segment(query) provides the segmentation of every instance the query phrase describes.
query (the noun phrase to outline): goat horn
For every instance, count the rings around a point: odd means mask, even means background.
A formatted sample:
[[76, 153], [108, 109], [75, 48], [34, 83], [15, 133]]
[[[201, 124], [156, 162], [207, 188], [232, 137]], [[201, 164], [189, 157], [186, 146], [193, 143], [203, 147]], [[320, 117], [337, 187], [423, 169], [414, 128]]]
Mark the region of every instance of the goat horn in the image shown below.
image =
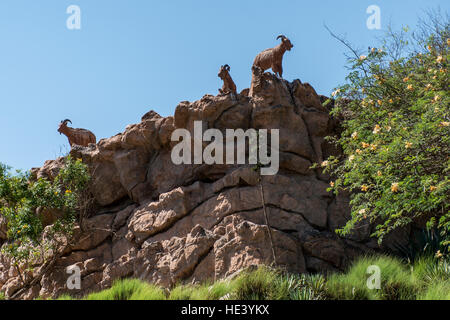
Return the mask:
[[72, 125], [72, 121], [69, 119], [64, 119], [66, 120], [62, 121], [62, 123], [70, 122]]
[[230, 66], [227, 64], [226, 63], [223, 67], [228, 71], [230, 71]]
[[283, 39], [287, 39], [287, 37], [283, 35], [279, 35], [277, 38], [277, 40], [281, 38], [281, 39], [285, 40]]

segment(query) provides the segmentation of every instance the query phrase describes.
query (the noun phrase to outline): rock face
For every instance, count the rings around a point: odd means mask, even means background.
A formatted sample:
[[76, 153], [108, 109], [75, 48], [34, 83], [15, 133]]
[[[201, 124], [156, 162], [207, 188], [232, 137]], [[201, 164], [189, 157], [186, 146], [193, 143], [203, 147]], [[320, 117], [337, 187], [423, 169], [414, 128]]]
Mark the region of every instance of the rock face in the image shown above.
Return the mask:
[[[70, 152], [74, 158], [82, 158], [92, 171], [92, 192], [98, 207], [96, 213], [88, 219], [82, 231], [76, 229], [76, 240], [44, 275], [20, 295], [21, 298], [54, 297], [64, 293], [81, 295], [109, 287], [116, 278], [135, 277], [166, 287], [181, 281], [193, 282], [218, 279], [230, 276], [242, 269], [253, 265], [273, 263], [272, 246], [263, 211], [265, 205], [269, 221], [277, 264], [292, 272], [324, 272], [342, 270], [352, 258], [375, 247], [369, 238], [370, 228], [360, 228], [358, 233], [341, 239], [333, 232], [349, 219], [348, 198], [344, 196], [337, 198], [327, 191], [329, 177], [309, 167], [334, 152], [323, 138], [334, 130], [334, 123], [312, 87], [297, 80], [291, 83], [277, 78], [270, 73], [254, 72], [250, 94], [248, 89], [239, 95], [205, 96], [197, 102], [180, 102], [173, 117], [164, 118], [152, 111], [143, 116], [141, 123], [128, 126], [123, 133], [84, 148], [76, 147]], [[260, 187], [260, 177], [251, 165], [175, 165], [171, 160], [171, 134], [177, 128], [184, 128], [192, 132], [194, 120], [202, 120], [205, 128], [228, 129], [280, 129], [280, 170], [276, 176], [262, 176]], [[11, 296], [21, 287], [18, 278], [6, 257], [0, 256], [0, 290]], [[53, 179], [62, 165], [62, 159], [46, 162], [43, 168], [33, 170], [33, 176]], [[77, 265], [81, 271], [81, 290], [68, 290], [66, 267]], [[0, 242], [5, 238], [0, 215]]]

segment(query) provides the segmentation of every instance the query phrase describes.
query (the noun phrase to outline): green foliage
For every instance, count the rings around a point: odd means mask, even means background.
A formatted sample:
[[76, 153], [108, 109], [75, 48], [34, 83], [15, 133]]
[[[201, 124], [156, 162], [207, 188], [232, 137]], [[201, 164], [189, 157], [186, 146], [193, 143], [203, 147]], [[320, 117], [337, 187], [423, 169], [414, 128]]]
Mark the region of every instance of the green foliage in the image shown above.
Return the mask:
[[438, 258], [431, 256], [423, 256], [414, 263], [413, 269], [413, 273], [416, 279], [417, 279], [425, 284], [430, 284], [436, 282], [444, 282], [450, 280], [450, 260], [445, 258]]
[[233, 290], [231, 295], [232, 299], [241, 300], [320, 300], [325, 298], [325, 280], [323, 276], [318, 275], [314, 276], [308, 275], [297, 275], [287, 274], [279, 270], [266, 267], [260, 267], [256, 270], [251, 272], [244, 272], [234, 280], [232, 286]]
[[5, 300], [6, 299], [4, 293], [0, 292], [0, 301]]
[[166, 297], [164, 291], [160, 288], [141, 281], [137, 279], [127, 279], [121, 280], [115, 282], [111, 288], [97, 293], [93, 293], [87, 296], [85, 300], [165, 300]]
[[370, 49], [367, 55], [357, 56], [350, 61], [350, 73], [347, 78], [347, 83], [332, 93], [336, 99], [336, 106], [332, 112], [334, 116], [343, 119], [341, 136], [327, 138], [343, 149], [343, 157], [331, 157], [320, 164], [335, 177], [330, 189], [337, 193], [344, 189], [351, 192], [351, 220], [338, 233], [344, 235], [350, 233], [359, 222], [367, 220], [377, 226], [373, 234], [381, 242], [384, 236], [393, 230], [407, 225], [414, 221], [428, 220], [428, 226], [439, 226], [445, 243], [449, 244], [450, 222], [450, 185], [449, 181], [450, 161], [450, 103], [448, 70], [450, 38], [449, 21], [444, 19], [420, 37], [409, 36], [409, 31], [405, 30], [386, 39], [382, 49]]
[[[351, 266], [349, 270], [344, 274], [332, 274], [327, 281], [327, 293], [334, 299], [357, 300], [390, 300], [415, 299], [419, 287], [408, 268], [397, 259], [389, 257], [367, 257], [361, 259]], [[381, 284], [380, 289], [370, 289], [367, 285], [367, 280], [369, 276], [367, 272], [369, 266], [379, 266], [381, 273]]]
[[[53, 181], [49, 181], [45, 179], [31, 180], [29, 173], [18, 172], [11, 174], [8, 167], [0, 164], [0, 214], [7, 219], [7, 245], [2, 247], [2, 253], [12, 258], [16, 266], [23, 264], [25, 268], [31, 267], [33, 263], [39, 261], [47, 250], [55, 245], [54, 241], [56, 234], [70, 236], [76, 217], [78, 208], [80, 204], [80, 194], [85, 190], [90, 178], [87, 167], [82, 163], [81, 159], [73, 160], [68, 156], [65, 161], [65, 165]], [[62, 216], [46, 229], [44, 238], [44, 226], [37, 212], [38, 207], [42, 210], [58, 210]]]
[[422, 293], [418, 296], [417, 300], [450, 300], [450, 281], [448, 280], [447, 280], [443, 282], [434, 282]]
[[432, 228], [430, 229], [423, 229], [417, 232], [414, 232], [412, 236], [410, 241], [406, 244], [394, 244], [395, 250], [406, 262], [414, 262], [418, 259], [435, 255], [440, 256], [448, 256], [450, 252], [449, 244], [445, 240], [445, 232], [440, 231], [436, 228]]
[[[90, 300], [215, 300], [221, 299], [234, 300], [323, 300], [327, 299], [366, 300], [437, 299], [450, 300], [450, 262], [442, 257], [424, 256], [416, 260], [413, 265], [407, 264], [396, 258], [385, 256], [372, 256], [362, 258], [354, 262], [347, 272], [333, 274], [326, 277], [322, 275], [291, 274], [270, 267], [262, 266], [252, 271], [244, 271], [233, 279], [195, 285], [189, 284], [181, 284], [177, 285], [169, 291], [136, 279], [120, 280], [115, 282], [111, 288], [97, 293], [90, 294], [83, 299]], [[370, 276], [367, 272], [369, 266], [379, 266], [381, 274], [380, 289], [368, 289], [367, 280]], [[68, 295], [62, 295], [58, 300], [69, 300], [74, 299]]]

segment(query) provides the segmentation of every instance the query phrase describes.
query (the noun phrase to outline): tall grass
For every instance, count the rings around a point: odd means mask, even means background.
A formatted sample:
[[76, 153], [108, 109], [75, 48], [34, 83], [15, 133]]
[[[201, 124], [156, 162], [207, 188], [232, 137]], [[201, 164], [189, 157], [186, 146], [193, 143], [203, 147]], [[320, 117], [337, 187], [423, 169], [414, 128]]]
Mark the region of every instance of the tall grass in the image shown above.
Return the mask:
[[[372, 300], [411, 300], [415, 299], [419, 286], [412, 275], [408, 267], [395, 258], [383, 256], [377, 257], [366, 257], [362, 258], [352, 265], [345, 274], [334, 274], [329, 277], [327, 283], [327, 291], [333, 299], [355, 300], [365, 299]], [[381, 284], [380, 289], [370, 289], [367, 284], [367, 280], [370, 275], [367, 272], [369, 266], [379, 266], [381, 273]]]
[[[448, 260], [437, 259], [432, 256], [423, 256], [415, 260], [414, 264], [406, 264], [399, 259], [388, 256], [367, 256], [355, 261], [346, 272], [333, 274], [326, 277], [322, 275], [290, 274], [280, 270], [265, 266], [261, 266], [254, 271], [244, 271], [234, 279], [224, 280], [196, 285], [178, 284], [169, 291], [136, 279], [117, 280], [110, 289], [88, 295], [83, 299], [92, 300], [216, 300], [220, 299], [239, 300], [307, 300], [338, 299], [353, 300], [358, 299], [381, 300], [417, 299], [450, 300], [450, 264]], [[367, 274], [368, 266], [379, 266], [381, 279], [380, 289], [368, 289], [367, 280], [371, 274]], [[58, 298], [65, 300], [72, 299], [69, 295], [65, 295]]]
[[126, 279], [124, 280], [120, 280], [115, 282], [111, 288], [97, 293], [93, 293], [87, 296], [85, 300], [164, 300], [166, 297], [164, 291], [160, 288], [156, 286], [146, 283], [136, 279]]

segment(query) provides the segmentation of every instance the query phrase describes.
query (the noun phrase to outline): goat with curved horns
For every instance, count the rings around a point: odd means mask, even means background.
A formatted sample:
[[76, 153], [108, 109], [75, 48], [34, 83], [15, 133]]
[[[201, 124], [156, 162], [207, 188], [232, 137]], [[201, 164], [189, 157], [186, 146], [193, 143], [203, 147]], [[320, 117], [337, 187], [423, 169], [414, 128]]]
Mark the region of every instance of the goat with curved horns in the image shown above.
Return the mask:
[[231, 93], [235, 95], [236, 95], [236, 90], [237, 90], [236, 86], [229, 73], [230, 69], [230, 65], [226, 64], [222, 66], [221, 67], [217, 77], [219, 77], [224, 81], [223, 86], [219, 91], [220, 94], [226, 94]]
[[68, 121], [72, 124], [71, 120], [65, 118], [59, 125], [58, 132], [67, 136], [70, 146], [72, 147], [75, 145], [86, 147], [91, 143], [96, 144], [96, 137], [91, 131], [84, 129], [72, 128], [67, 126]]
[[260, 68], [264, 71], [271, 68], [273, 72], [281, 78], [282, 78], [283, 71], [282, 62], [283, 56], [286, 51], [290, 51], [294, 47], [290, 40], [284, 35], [279, 35], [276, 40], [281, 39], [281, 43], [273, 48], [267, 49], [258, 54], [255, 59], [253, 65]]

